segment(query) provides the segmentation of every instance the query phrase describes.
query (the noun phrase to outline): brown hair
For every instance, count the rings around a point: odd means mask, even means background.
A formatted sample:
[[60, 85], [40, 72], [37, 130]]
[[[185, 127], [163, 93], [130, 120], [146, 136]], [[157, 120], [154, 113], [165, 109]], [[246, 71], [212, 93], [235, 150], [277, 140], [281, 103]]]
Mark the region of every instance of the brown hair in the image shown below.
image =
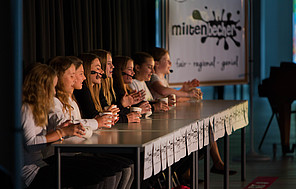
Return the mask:
[[152, 56], [154, 59], [154, 61], [160, 61], [160, 60], [165, 54], [169, 54], [169, 53], [166, 49], [157, 47], [155, 47], [151, 49], [150, 52]]
[[[112, 105], [111, 104], [114, 96], [114, 101], [116, 101], [116, 95], [113, 86], [113, 78], [108, 78], [108, 77], [106, 78], [102, 78], [102, 87], [103, 93], [105, 97], [108, 104], [108, 105]], [[90, 52], [93, 53], [97, 55], [99, 57], [103, 71], [106, 73], [107, 57], [107, 55], [110, 55], [111, 57], [111, 52], [101, 49], [96, 49]], [[110, 93], [112, 92], [113, 94]]]
[[64, 84], [62, 80], [61, 79], [63, 75], [64, 75], [66, 70], [70, 68], [73, 64], [71, 60], [67, 57], [63, 56], [57, 56], [50, 60], [49, 65], [55, 70], [56, 70], [58, 77], [59, 78], [58, 81], [56, 88], [56, 97], [60, 100], [63, 105], [63, 112], [65, 113], [68, 111], [71, 118], [71, 113], [72, 107], [69, 102], [69, 94], [65, 92], [64, 88]]
[[125, 93], [128, 93], [128, 90], [130, 90], [128, 85], [125, 84], [123, 78], [122, 73], [125, 68], [126, 68], [128, 61], [133, 61], [130, 57], [126, 56], [115, 56], [113, 59], [113, 64], [115, 68], [114, 67], [113, 74], [113, 79], [116, 84], [116, 85], [113, 87], [117, 89], [117, 91], [121, 91]]
[[24, 78], [23, 86], [22, 103], [29, 105], [32, 111], [35, 123], [38, 126], [45, 127], [48, 123], [48, 114], [53, 105], [54, 90], [54, 86], [53, 82], [57, 74], [54, 69], [45, 64], [37, 63], [31, 66]]
[[83, 53], [79, 55], [79, 57], [83, 62], [84, 74], [86, 78], [85, 83], [88, 88], [90, 91], [93, 102], [97, 111], [102, 112], [102, 109], [99, 97], [100, 90], [101, 88], [100, 84], [98, 84], [92, 85], [91, 79], [91, 65], [94, 59], [95, 60], [96, 58], [100, 59], [99, 58], [96, 54], [90, 53]]
[[74, 64], [76, 71], [82, 64], [83, 66], [83, 61], [79, 58], [75, 56], [65, 56], [70, 59], [70, 61]]
[[136, 52], [132, 57], [133, 61], [134, 59], [134, 64], [136, 65], [143, 66], [141, 65], [147, 61], [147, 59], [152, 58], [153, 60], [153, 58], [149, 53], [143, 52]]

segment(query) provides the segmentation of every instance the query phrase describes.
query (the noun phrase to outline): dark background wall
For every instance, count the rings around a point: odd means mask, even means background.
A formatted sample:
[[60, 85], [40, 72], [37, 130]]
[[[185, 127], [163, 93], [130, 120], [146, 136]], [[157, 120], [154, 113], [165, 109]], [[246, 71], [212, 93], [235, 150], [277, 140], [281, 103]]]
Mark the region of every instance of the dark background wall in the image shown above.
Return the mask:
[[133, 52], [146, 50], [155, 45], [155, 2], [150, 0], [123, 0], [125, 1], [117, 0], [45, 0], [41, 1], [37, 0], [24, 0], [24, 61], [25, 65], [38, 61], [44, 63], [50, 58], [57, 55], [73, 55], [99, 48], [111, 51], [113, 55], [131, 55]]
[[[6, 26], [5, 29], [0, 37], [1, 44], [0, 49], [0, 57], [3, 65], [1, 70], [2, 74], [0, 74], [1, 79], [3, 82], [1, 92], [2, 98], [7, 100], [1, 100], [0, 105], [2, 110], [1, 113], [1, 122], [0, 129], [1, 127], [0, 138], [1, 149], [0, 161], [0, 165], [3, 169], [12, 170], [13, 168], [13, 161], [11, 161], [13, 157], [13, 121], [12, 117], [13, 111], [13, 100], [11, 94], [13, 94], [12, 85], [13, 87], [13, 80], [12, 73], [13, 75], [12, 56], [12, 51], [11, 53], [12, 45], [12, 40], [11, 31], [12, 27], [11, 24], [11, 20], [6, 17], [10, 14], [10, 9], [6, 9], [11, 6], [8, 1], [0, 2], [0, 13], [1, 25]], [[4, 74], [9, 72], [10, 74]]]
[[[22, 74], [16, 71], [16, 57], [23, 57], [17, 68], [22, 67], [37, 61], [45, 62], [51, 57], [58, 55], [77, 55], [82, 52], [98, 48], [109, 50], [114, 54], [130, 55], [136, 51], [144, 51], [155, 45], [155, 5], [153, 0], [57, 0], [23, 0], [23, 24], [23, 35], [23, 54], [16, 54], [14, 50], [15, 31], [11, 21], [17, 10], [9, 1], [0, 1], [0, 17], [2, 28], [0, 39], [0, 58], [2, 62], [1, 76], [2, 86], [1, 93], [2, 97], [1, 104], [0, 160], [0, 170], [6, 169], [13, 177], [17, 169], [19, 171], [18, 165], [21, 161], [19, 140], [15, 140], [15, 131], [14, 126], [19, 124], [16, 117], [19, 110], [20, 96], [20, 87], [18, 82]], [[281, 61], [292, 61], [292, 0], [253, 0], [254, 21], [253, 30], [253, 44], [255, 89], [262, 79], [269, 77], [270, 66], [279, 66]], [[225, 86], [225, 98], [234, 99], [233, 86]], [[213, 98], [213, 87], [202, 88], [206, 99]], [[19, 179], [17, 173], [13, 183]], [[244, 89], [249, 87], [245, 84]]]

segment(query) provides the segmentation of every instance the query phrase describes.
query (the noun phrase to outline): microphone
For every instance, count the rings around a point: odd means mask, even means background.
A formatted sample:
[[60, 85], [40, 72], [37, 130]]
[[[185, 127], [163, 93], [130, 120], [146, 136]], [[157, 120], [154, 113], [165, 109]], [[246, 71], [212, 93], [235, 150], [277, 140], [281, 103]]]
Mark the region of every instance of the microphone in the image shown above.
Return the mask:
[[95, 71], [91, 71], [91, 74], [97, 74], [96, 78], [99, 79], [99, 74], [103, 79], [107, 78], [106, 74], [100, 74], [100, 73]]
[[122, 72], [122, 75], [126, 75], [132, 77], [133, 79], [133, 76], [128, 74], [124, 72]]
[[95, 71], [91, 71], [91, 74], [101, 74]]
[[171, 74], [172, 72], [173, 74], [173, 70], [169, 70]]

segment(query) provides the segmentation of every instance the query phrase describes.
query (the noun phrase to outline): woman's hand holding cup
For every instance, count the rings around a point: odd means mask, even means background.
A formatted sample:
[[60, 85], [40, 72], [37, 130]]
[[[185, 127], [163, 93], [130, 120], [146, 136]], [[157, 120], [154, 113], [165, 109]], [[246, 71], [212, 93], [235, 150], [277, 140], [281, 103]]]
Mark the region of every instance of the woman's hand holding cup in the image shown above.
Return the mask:
[[171, 106], [176, 106], [176, 95], [174, 94], [172, 94], [168, 96], [168, 105]]
[[140, 121], [141, 114], [138, 112], [131, 112], [127, 114], [127, 118], [129, 123], [134, 122], [139, 123]]
[[145, 101], [143, 102], [138, 106], [142, 109], [141, 114], [146, 114], [147, 112], [151, 112], [151, 106], [148, 101]]
[[61, 131], [62, 137], [74, 136], [83, 137], [84, 134], [85, 136], [85, 128], [79, 123], [68, 123], [67, 126], [63, 126], [59, 128], [56, 128]]
[[98, 127], [100, 128], [104, 127], [107, 128], [111, 128], [113, 120], [113, 113], [111, 112], [102, 112], [102, 114], [101, 112], [99, 116], [98, 114], [95, 118], [96, 119], [98, 123]]

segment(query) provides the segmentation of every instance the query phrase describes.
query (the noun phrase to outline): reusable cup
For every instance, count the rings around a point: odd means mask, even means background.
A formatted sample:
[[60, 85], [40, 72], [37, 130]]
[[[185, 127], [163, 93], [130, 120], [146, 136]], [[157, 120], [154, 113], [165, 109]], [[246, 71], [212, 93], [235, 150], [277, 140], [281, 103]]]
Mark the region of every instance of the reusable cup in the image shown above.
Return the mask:
[[169, 95], [171, 96], [174, 102], [174, 103], [175, 104], [171, 105], [175, 107], [176, 105], [176, 95], [174, 94]]
[[145, 118], [147, 119], [151, 114], [152, 116], [152, 111], [147, 112], [145, 114]]
[[93, 132], [91, 128], [92, 127], [86, 126], [84, 126], [85, 130], [84, 133], [85, 131], [85, 135], [82, 135], [83, 138], [87, 139], [91, 137], [93, 133]]
[[136, 112], [140, 114], [141, 114], [142, 108], [138, 107], [131, 107], [130, 110], [130, 112]]
[[[111, 106], [112, 108], [111, 109], [117, 108], [117, 105], [112, 105], [108, 106], [105, 106], [104, 109], [106, 112], [108, 108], [109, 110], [109, 107]], [[114, 113], [114, 115], [117, 115], [117, 113]]]
[[[112, 112], [103, 112], [99, 114], [102, 115], [100, 116], [107, 115], [113, 116]], [[110, 129], [112, 125], [111, 126], [112, 121], [108, 121], [111, 123], [106, 125], [106, 127], [107, 125]]]
[[162, 101], [166, 103], [167, 105], [168, 103], [168, 97], [162, 97], [164, 98], [160, 98], [159, 101]]

